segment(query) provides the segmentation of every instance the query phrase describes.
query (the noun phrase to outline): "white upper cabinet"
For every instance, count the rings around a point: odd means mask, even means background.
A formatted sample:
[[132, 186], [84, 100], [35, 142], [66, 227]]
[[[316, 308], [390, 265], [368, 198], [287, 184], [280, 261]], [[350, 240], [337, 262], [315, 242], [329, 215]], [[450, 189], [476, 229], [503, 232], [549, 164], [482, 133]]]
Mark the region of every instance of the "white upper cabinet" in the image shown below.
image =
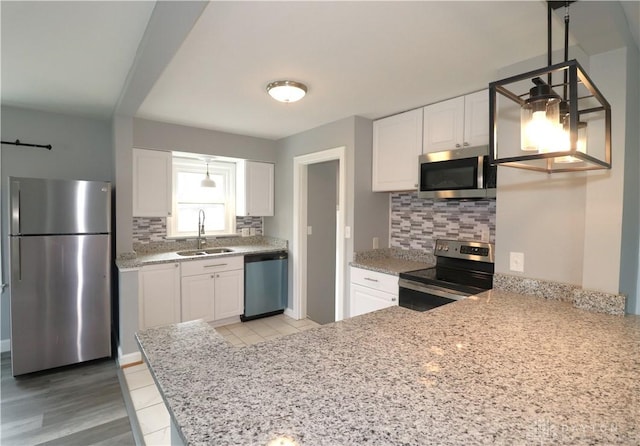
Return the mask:
[[274, 216], [274, 165], [270, 163], [247, 161], [242, 161], [237, 164], [236, 205], [236, 216]]
[[172, 156], [171, 152], [140, 149], [133, 149], [133, 217], [166, 217], [171, 215], [172, 203]]
[[372, 185], [372, 191], [389, 191], [416, 190], [418, 185], [418, 158], [422, 151], [422, 133], [423, 109], [416, 109], [386, 118], [378, 120], [373, 122]]
[[465, 113], [464, 138], [463, 145], [476, 146], [489, 144], [489, 98], [488, 89], [464, 96], [465, 104]]
[[464, 96], [451, 99], [424, 107], [424, 121], [423, 152], [426, 153], [443, 150], [449, 150], [463, 145], [464, 115]]
[[489, 113], [488, 94], [487, 89], [479, 92], [455, 98], [424, 107], [424, 124], [423, 153], [454, 149], [458, 148], [488, 144], [489, 134]]

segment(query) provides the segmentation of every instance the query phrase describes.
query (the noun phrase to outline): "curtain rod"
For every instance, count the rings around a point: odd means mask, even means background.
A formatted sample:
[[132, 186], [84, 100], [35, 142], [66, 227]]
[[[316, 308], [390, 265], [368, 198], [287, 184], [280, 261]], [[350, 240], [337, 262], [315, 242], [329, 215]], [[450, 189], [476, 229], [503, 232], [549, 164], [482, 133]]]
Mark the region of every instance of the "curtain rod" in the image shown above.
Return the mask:
[[48, 150], [52, 150], [52, 145], [48, 144], [49, 145], [33, 144], [23, 143], [18, 139], [17, 138], [14, 142], [10, 141], [1, 141], [0, 140], [1, 144], [5, 144], [19, 146], [33, 147], [40, 148], [44, 148]]

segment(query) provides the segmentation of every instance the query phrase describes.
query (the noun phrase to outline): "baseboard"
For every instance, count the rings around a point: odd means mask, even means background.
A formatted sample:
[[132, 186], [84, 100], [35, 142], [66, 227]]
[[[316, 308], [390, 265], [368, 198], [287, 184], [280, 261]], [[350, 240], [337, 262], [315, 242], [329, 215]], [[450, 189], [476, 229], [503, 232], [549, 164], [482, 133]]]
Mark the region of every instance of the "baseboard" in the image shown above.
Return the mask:
[[294, 319], [297, 319], [297, 314], [292, 310], [294, 309], [286, 308], [284, 311], [284, 313], [285, 315]]
[[11, 348], [11, 346], [10, 339], [4, 339], [0, 341], [0, 352], [4, 353], [5, 352], [9, 352]]
[[118, 365], [121, 367], [125, 366], [129, 364], [140, 362], [142, 361], [141, 352], [136, 352], [128, 354], [123, 354], [120, 347], [118, 347]]

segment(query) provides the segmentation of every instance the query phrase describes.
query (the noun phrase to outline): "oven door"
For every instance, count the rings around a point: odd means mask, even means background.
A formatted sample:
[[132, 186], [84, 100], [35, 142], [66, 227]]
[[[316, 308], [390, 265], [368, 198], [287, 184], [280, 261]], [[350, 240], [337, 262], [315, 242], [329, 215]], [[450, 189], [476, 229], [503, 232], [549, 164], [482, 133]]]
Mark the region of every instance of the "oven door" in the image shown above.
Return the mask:
[[399, 306], [423, 312], [468, 297], [470, 294], [433, 285], [430, 285], [401, 278], [399, 281]]

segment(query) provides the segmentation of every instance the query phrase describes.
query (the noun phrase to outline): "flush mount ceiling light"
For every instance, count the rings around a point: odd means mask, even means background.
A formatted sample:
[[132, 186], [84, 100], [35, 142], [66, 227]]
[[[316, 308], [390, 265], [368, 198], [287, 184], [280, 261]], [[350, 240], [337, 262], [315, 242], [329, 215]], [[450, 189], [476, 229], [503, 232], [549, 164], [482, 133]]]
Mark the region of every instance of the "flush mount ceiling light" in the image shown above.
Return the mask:
[[276, 100], [287, 103], [295, 102], [303, 98], [307, 91], [306, 85], [298, 82], [287, 80], [281, 80], [269, 83], [266, 88], [270, 96]]
[[[611, 112], [609, 104], [576, 60], [568, 60], [569, 10], [569, 2], [548, 1], [547, 8], [548, 66], [543, 68], [494, 82], [489, 84], [490, 100], [490, 155], [492, 164], [500, 165], [550, 173], [606, 169], [611, 169]], [[565, 6], [564, 25], [564, 62], [552, 65], [551, 34], [551, 19], [553, 9]], [[554, 84], [554, 77], [559, 78], [563, 78]], [[562, 90], [560, 94], [553, 89]]]
[[206, 176], [203, 180], [202, 178], [200, 185], [201, 187], [214, 188], [216, 187], [216, 184], [214, 180], [210, 178], [210, 173], [209, 175], [208, 167], [209, 161], [207, 161], [206, 164], [207, 165]]

